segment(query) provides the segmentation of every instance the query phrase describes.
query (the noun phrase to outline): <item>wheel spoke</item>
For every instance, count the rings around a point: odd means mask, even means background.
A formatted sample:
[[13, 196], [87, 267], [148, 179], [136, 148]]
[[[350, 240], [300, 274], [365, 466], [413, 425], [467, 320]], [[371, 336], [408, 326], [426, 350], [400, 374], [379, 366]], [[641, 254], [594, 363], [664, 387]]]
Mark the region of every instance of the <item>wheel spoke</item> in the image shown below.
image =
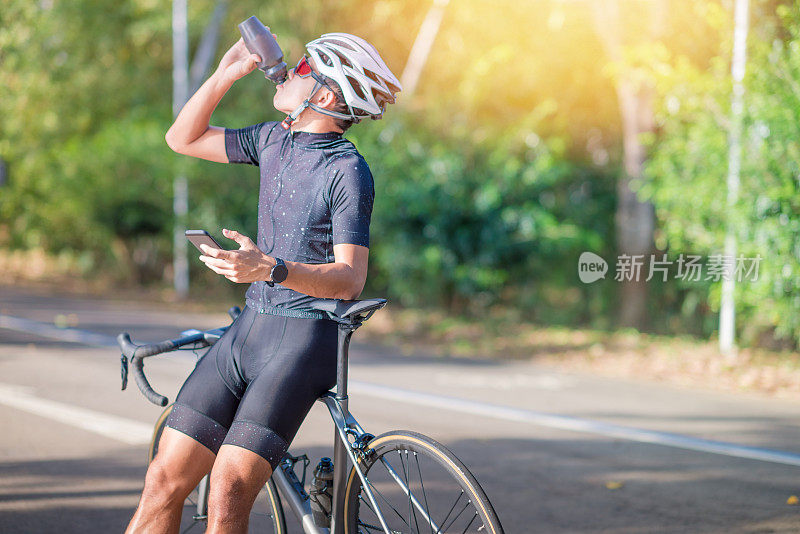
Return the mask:
[[[405, 484], [408, 489], [408, 509], [409, 507], [408, 525], [412, 532], [412, 534], [419, 534], [419, 528], [414, 508], [412, 504], [412, 494], [409, 474], [410, 472], [410, 467], [408, 464], [408, 450], [402, 451], [398, 450], [399, 456], [405, 479]], [[411, 525], [412, 516], [416, 527], [416, 533], [414, 533], [414, 530]], [[406, 461], [403, 460], [403, 452], [406, 456]]]
[[464, 493], [463, 489], [461, 491], [445, 517], [442, 522], [444, 523], [449, 519], [450, 515], [455, 508], [461, 498], [464, 494]]
[[478, 516], [478, 512], [476, 511], [469, 523], [467, 525], [462, 532], [462, 534], [466, 534], [467, 531], [474, 521]]
[[[410, 525], [406, 522], [404, 517], [400, 513], [386, 498], [375, 486], [369, 479], [370, 478], [365, 477], [369, 485], [373, 489], [374, 493], [381, 497], [386, 503], [409, 528], [410, 529]], [[377, 517], [378, 513], [370, 508]], [[363, 495], [361, 498], [363, 499]]]
[[446, 531], [456, 520], [461, 514], [465, 510], [466, 510], [469, 505], [472, 502], [468, 500], [468, 501], [455, 517], [454, 516], [450, 523], [445, 526], [443, 530], [443, 531], [447, 532]]
[[371, 503], [367, 500], [364, 498], [362, 494], [359, 494], [359, 500], [361, 500], [369, 509], [371, 511], [377, 516], [374, 509], [372, 507]]
[[[491, 506], [479, 485], [468, 477], [469, 473], [452, 453], [426, 436], [398, 434], [385, 437], [375, 444], [375, 453], [360, 476], [362, 484], [353, 488], [355, 511], [354, 524], [350, 529], [359, 534], [382, 534], [387, 527], [390, 534], [440, 534], [451, 533], [472, 534], [498, 530]], [[485, 518], [482, 509], [490, 510]], [[386, 512], [387, 506], [395, 513]]]
[[407, 484], [402, 481], [400, 475], [397, 474], [397, 471], [386, 458], [382, 456], [380, 459], [381, 463], [385, 466], [388, 472], [393, 479], [410, 498], [418, 511], [422, 514], [429, 523], [433, 523], [433, 528], [438, 530], [438, 528], [426, 510], [423, 510], [423, 508]]
[[361, 521], [359, 521], [359, 526], [362, 526], [372, 531], [374, 531], [383, 532], [383, 531], [382, 527], [377, 526], [368, 524]]
[[[416, 451], [414, 451], [414, 456], [416, 463], [422, 492], [425, 504], [426, 514], [433, 519], [431, 515], [431, 511], [428, 503], [421, 472], [418, 455]], [[433, 526], [432, 521], [428, 522], [430, 529], [431, 534], [433, 534]]]

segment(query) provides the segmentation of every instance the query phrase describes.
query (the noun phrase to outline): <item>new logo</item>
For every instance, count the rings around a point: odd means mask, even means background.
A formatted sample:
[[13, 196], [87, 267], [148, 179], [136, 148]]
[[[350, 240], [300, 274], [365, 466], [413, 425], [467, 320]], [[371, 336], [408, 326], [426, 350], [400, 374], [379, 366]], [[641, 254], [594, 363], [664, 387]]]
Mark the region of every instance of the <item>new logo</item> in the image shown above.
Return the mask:
[[582, 252], [579, 258], [578, 265], [578, 276], [583, 283], [591, 283], [599, 279], [604, 278], [608, 270], [608, 264], [603, 258], [591, 252]]

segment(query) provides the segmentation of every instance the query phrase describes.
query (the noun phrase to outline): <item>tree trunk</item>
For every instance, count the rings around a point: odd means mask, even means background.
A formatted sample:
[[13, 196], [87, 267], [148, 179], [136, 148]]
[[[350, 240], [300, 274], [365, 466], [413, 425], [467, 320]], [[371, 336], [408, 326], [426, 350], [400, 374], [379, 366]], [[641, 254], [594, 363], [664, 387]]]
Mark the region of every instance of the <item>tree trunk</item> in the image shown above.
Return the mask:
[[647, 307], [648, 295], [645, 270], [650, 253], [654, 250], [653, 241], [655, 222], [654, 208], [651, 202], [640, 202], [631, 187], [631, 182], [641, 178], [645, 159], [645, 150], [640, 140], [641, 134], [650, 131], [653, 125], [651, 99], [641, 90], [637, 91], [629, 80], [620, 80], [617, 84], [617, 91], [623, 123], [623, 173], [617, 184], [617, 208], [615, 216], [615, 223], [617, 235], [617, 249], [621, 255], [645, 255], [644, 264], [639, 277], [621, 282], [620, 294], [619, 325], [641, 329], [647, 325]]
[[[645, 150], [640, 140], [642, 134], [653, 129], [652, 97], [648, 88], [633, 81], [629, 73], [623, 70], [615, 82], [623, 129], [623, 172], [617, 184], [617, 210], [615, 216], [618, 253], [628, 255], [645, 255], [640, 277], [620, 282], [619, 325], [641, 329], [646, 326], [648, 293], [645, 281], [648, 256], [653, 250], [653, 235], [655, 227], [655, 214], [653, 205], [648, 202], [640, 202], [631, 188], [631, 182], [642, 178]], [[623, 57], [622, 24], [618, 0], [595, 0], [592, 5], [596, 30], [610, 60], [621, 64]], [[665, 11], [663, 1], [656, 1], [649, 6], [651, 26], [644, 37], [651, 38], [659, 34]]]

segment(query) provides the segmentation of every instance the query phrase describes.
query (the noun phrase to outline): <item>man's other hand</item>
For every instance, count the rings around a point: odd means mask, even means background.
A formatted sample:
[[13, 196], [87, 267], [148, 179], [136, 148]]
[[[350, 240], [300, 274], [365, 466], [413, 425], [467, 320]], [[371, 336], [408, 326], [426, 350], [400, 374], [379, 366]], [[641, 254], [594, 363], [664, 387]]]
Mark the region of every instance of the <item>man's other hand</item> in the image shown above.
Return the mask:
[[234, 241], [240, 246], [239, 250], [226, 250], [216, 249], [201, 245], [204, 255], [199, 257], [211, 270], [236, 283], [250, 283], [269, 279], [269, 274], [275, 263], [274, 259], [261, 252], [250, 238], [234, 230], [223, 229], [223, 235]]
[[224, 55], [220, 62], [217, 71], [233, 82], [243, 77], [253, 71], [261, 60], [260, 56], [249, 52], [242, 38], [240, 38]]

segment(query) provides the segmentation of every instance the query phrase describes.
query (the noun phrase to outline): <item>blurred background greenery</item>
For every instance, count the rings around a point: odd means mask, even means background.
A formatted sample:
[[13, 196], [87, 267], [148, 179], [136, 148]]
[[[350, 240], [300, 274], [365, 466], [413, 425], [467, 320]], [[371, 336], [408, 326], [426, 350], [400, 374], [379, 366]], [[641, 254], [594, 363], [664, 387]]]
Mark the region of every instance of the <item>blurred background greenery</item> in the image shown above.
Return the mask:
[[[449, 4], [415, 94], [400, 98], [383, 119], [354, 126], [347, 134], [370, 163], [376, 187], [367, 296], [385, 296], [400, 305], [475, 316], [487, 307], [507, 309], [510, 317], [541, 323], [609, 329], [628, 324], [652, 333], [714, 336], [718, 326], [720, 282], [650, 281], [639, 292], [647, 306], [635, 309], [634, 322], [622, 312], [631, 298], [611, 276], [592, 285], [579, 282], [576, 261], [583, 250], [605, 257], [613, 273], [616, 256], [626, 249], [618, 216], [623, 183], [654, 214], [646, 253], [721, 255], [727, 222], [734, 224], [741, 254], [762, 257], [758, 281], [736, 284], [736, 327], [742, 343], [797, 348], [800, 335], [800, 5], [794, 1], [751, 0], [745, 103], [744, 155], [739, 204], [726, 214], [725, 194], [730, 116], [733, 8], [731, 0], [618, 0], [618, 11], [605, 12], [604, 2], [569, 0], [461, 0]], [[180, 169], [189, 176], [189, 227], [207, 229], [219, 237], [223, 226], [255, 236], [258, 172], [254, 167], [222, 165], [174, 155], [163, 140], [172, 118], [172, 36], [170, 4], [153, 0], [5, 0], [0, 15], [0, 157], [6, 169], [0, 189], [0, 255], [22, 250], [42, 251], [72, 266], [77, 275], [124, 285], [170, 287], [172, 278], [172, 180]], [[236, 25], [254, 13], [274, 30], [291, 65], [303, 52], [303, 44], [326, 31], [348, 31], [372, 41], [398, 76], [431, 2], [415, 0], [340, 0], [276, 2], [241, 0], [227, 6], [214, 65], [238, 36]], [[274, 88], [257, 72], [237, 82], [212, 116], [212, 124], [234, 128], [283, 117], [271, 107]], [[194, 51], [217, 1], [193, 0], [189, 3], [190, 49]], [[191, 261], [193, 289], [225, 285], [237, 296], [242, 290]], [[626, 129], [625, 100], [639, 104], [639, 130]], [[634, 173], [626, 164], [633, 132], [643, 151]]]

